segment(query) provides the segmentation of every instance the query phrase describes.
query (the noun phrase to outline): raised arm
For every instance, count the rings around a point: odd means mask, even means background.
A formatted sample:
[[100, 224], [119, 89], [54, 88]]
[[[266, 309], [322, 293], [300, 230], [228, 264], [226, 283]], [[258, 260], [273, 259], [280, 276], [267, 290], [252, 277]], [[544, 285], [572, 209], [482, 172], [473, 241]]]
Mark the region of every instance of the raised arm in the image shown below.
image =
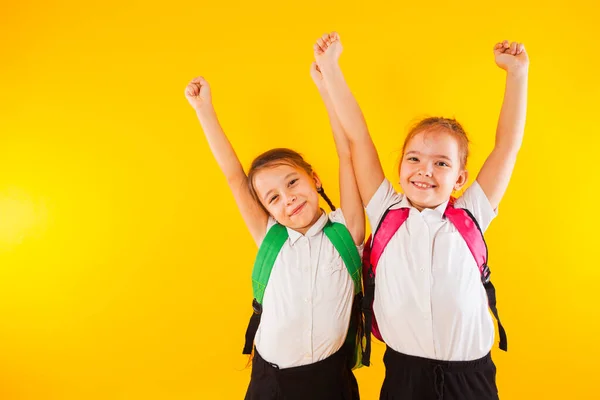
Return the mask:
[[316, 62], [322, 73], [326, 88], [330, 96], [336, 113], [347, 137], [350, 147], [354, 171], [363, 205], [367, 205], [384, 179], [384, 175], [377, 152], [369, 133], [365, 119], [357, 102], [346, 82], [338, 62], [342, 50], [342, 46], [338, 33], [334, 33], [325, 35], [316, 42], [314, 49]]
[[341, 208], [348, 228], [354, 240], [355, 244], [359, 245], [364, 242], [365, 230], [365, 217], [354, 173], [349, 143], [344, 133], [344, 131], [335, 111], [333, 104], [325, 86], [321, 72], [315, 61], [311, 66], [311, 76], [317, 88], [325, 106], [329, 119], [339, 160], [339, 177]]
[[196, 77], [188, 84], [185, 90], [185, 95], [190, 104], [195, 110], [213, 155], [226, 178], [242, 216], [255, 242], [259, 245], [265, 235], [266, 231], [268, 216], [261, 206], [252, 197], [248, 184], [248, 179], [238, 158], [219, 122], [213, 106], [210, 87], [207, 81], [201, 77]]
[[497, 208], [508, 186], [523, 139], [527, 106], [527, 95], [529, 60], [528, 55], [523, 44], [514, 42], [510, 44], [506, 41], [495, 44], [494, 51], [496, 64], [506, 71], [506, 84], [504, 98], [497, 127], [495, 146], [485, 162], [476, 180], [482, 188], [493, 208]]

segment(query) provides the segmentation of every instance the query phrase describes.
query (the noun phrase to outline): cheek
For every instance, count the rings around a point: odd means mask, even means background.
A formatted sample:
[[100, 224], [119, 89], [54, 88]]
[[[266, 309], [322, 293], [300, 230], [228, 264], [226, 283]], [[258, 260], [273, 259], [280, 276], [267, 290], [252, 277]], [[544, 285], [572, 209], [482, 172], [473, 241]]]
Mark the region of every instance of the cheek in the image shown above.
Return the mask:
[[318, 206], [320, 196], [315, 190], [311, 190], [308, 194], [307, 199], [308, 199], [310, 203], [315, 204]]
[[280, 219], [281, 213], [281, 207], [278, 205], [271, 205], [267, 207], [267, 210], [270, 215], [276, 219]]
[[310, 182], [303, 182], [301, 186], [298, 187], [298, 194], [307, 199], [314, 200], [314, 199], [319, 197], [318, 193], [316, 191], [316, 187], [312, 186]]
[[449, 171], [445, 170], [447, 171], [443, 171], [440, 175], [442, 179], [440, 180], [447, 186], [454, 186], [458, 178], [458, 174], [454, 171]]
[[413, 173], [414, 168], [412, 165], [408, 164], [402, 164], [401, 167], [399, 175], [401, 180], [405, 180], [414, 174]]

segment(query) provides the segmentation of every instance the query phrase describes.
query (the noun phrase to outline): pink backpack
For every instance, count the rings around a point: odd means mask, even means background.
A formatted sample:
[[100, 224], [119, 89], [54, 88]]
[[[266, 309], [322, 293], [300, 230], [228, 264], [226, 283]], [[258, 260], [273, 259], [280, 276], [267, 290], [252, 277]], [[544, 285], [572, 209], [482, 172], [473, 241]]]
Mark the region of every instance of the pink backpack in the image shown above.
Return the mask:
[[[400, 208], [398, 209], [388, 209], [381, 219], [378, 227], [366, 242], [363, 254], [363, 283], [364, 287], [363, 312], [365, 319], [365, 335], [366, 343], [363, 355], [363, 365], [370, 366], [371, 332], [378, 340], [383, 341], [373, 312], [373, 304], [375, 289], [375, 280], [378, 262], [387, 244], [409, 216], [410, 208]], [[496, 305], [495, 289], [490, 280], [490, 271], [487, 264], [488, 256], [487, 246], [480, 228], [474, 216], [466, 209], [454, 207], [455, 198], [451, 198], [444, 215], [457, 229], [465, 241], [473, 256], [479, 268], [482, 283], [485, 288], [490, 309], [497, 321], [500, 339], [499, 348], [507, 352], [507, 340], [506, 333], [500, 321]]]

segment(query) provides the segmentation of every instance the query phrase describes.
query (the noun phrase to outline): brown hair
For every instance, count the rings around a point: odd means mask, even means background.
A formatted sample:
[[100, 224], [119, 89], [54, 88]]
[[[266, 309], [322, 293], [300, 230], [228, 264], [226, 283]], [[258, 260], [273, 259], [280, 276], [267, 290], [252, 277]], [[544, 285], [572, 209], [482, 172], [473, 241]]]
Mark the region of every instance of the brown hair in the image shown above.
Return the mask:
[[402, 157], [403, 157], [408, 143], [413, 137], [422, 132], [431, 131], [446, 131], [455, 137], [459, 146], [459, 153], [462, 169], [466, 169], [467, 160], [469, 153], [469, 141], [466, 133], [460, 123], [454, 119], [450, 119], [441, 117], [430, 117], [422, 120], [412, 127], [407, 136], [404, 142], [402, 150]]
[[[268, 168], [283, 165], [289, 165], [303, 170], [310, 176], [312, 176], [313, 172], [312, 166], [297, 152], [293, 150], [285, 148], [276, 148], [267, 151], [256, 157], [253, 161], [248, 172], [248, 183], [250, 191], [254, 199], [264, 208], [256, 192], [254, 185], [254, 178], [259, 171]], [[336, 208], [325, 193], [323, 187], [321, 187], [316, 190], [328, 204], [333, 212]]]

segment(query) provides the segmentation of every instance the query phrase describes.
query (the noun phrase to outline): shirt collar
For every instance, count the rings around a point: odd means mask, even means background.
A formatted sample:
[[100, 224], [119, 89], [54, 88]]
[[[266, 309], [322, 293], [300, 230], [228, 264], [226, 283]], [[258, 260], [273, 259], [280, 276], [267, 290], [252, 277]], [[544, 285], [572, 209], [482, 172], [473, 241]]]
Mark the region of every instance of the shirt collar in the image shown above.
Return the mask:
[[[400, 202], [390, 208], [395, 209], [406, 208], [413, 209], [418, 212], [418, 210], [414, 207], [412, 205], [406, 195], [402, 195], [402, 198]], [[433, 209], [428, 209], [431, 211], [436, 213], [441, 218], [443, 218], [445, 212], [449, 202], [449, 200], [447, 200], [435, 208]]]
[[286, 227], [291, 245], [294, 245], [297, 240], [304, 236], [309, 237], [315, 236], [322, 231], [328, 221], [328, 214], [321, 210], [322, 213], [318, 220], [314, 223], [304, 235], [297, 231], [288, 227]]

